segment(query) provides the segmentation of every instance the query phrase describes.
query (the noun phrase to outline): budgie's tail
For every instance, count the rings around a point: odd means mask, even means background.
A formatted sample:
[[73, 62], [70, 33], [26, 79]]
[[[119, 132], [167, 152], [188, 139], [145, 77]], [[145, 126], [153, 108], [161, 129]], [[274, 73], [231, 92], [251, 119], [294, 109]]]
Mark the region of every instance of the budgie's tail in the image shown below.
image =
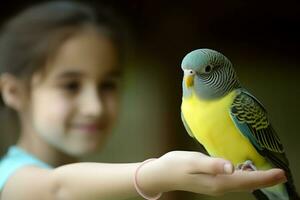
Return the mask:
[[260, 190], [255, 190], [252, 194], [254, 195], [257, 200], [269, 200], [269, 198]]
[[300, 200], [300, 198], [296, 190], [296, 187], [295, 187], [293, 179], [291, 173], [290, 169], [285, 169], [285, 173], [287, 177], [288, 180], [289, 181], [284, 184], [288, 194], [289, 198], [289, 200]]
[[[265, 194], [260, 190], [255, 190], [252, 194], [254, 195], [257, 200], [283, 200], [279, 198], [275, 198], [275, 199], [267, 197], [266, 194]], [[293, 191], [288, 193], [289, 197], [289, 200], [300, 200], [299, 196], [296, 191]]]
[[289, 181], [286, 183], [285, 184], [286, 189], [290, 200], [300, 200], [300, 198], [293, 183], [293, 180], [291, 176], [289, 177], [288, 178]]

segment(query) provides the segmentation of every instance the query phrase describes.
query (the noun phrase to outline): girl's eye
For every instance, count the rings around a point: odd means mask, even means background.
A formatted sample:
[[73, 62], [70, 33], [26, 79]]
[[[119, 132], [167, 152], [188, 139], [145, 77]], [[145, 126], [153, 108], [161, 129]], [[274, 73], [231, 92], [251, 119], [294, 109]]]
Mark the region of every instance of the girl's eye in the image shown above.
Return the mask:
[[101, 83], [99, 87], [100, 91], [105, 91], [103, 92], [107, 91], [111, 91], [116, 90], [118, 89], [118, 85], [117, 81], [111, 80], [107, 80], [109, 81], [105, 81]]
[[80, 87], [80, 83], [76, 81], [71, 81], [73, 82], [69, 82], [62, 85], [63, 89], [69, 92], [74, 92], [78, 91]]

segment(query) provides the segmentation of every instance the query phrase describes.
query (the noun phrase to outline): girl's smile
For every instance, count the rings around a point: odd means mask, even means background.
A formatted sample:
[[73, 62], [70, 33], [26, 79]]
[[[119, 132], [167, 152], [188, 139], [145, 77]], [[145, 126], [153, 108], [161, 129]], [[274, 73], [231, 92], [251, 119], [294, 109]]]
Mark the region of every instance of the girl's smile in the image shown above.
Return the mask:
[[100, 123], [98, 122], [88, 122], [84, 123], [77, 123], [72, 126], [75, 130], [79, 130], [81, 133], [88, 134], [101, 134], [98, 132], [102, 132], [106, 130], [107, 126], [105, 123], [101, 122]]

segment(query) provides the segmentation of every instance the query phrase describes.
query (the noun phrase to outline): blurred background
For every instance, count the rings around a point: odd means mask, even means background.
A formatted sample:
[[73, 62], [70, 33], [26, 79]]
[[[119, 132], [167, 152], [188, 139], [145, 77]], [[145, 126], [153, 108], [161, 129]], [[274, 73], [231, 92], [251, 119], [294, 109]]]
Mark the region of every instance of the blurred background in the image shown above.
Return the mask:
[[[125, 72], [125, 81], [122, 104], [122, 110], [119, 122], [110, 140], [103, 150], [98, 154], [86, 159], [101, 162], [135, 162], [144, 160], [151, 157], [158, 157], [171, 150], [181, 150], [204, 151], [201, 147], [190, 138], [183, 127], [180, 116], [182, 70], [180, 68], [181, 61], [185, 54], [197, 48], [210, 48], [220, 51], [232, 61], [242, 84], [260, 99], [267, 109], [273, 125], [285, 147], [286, 151], [294, 177], [296, 186], [300, 189], [300, 162], [297, 155], [300, 151], [298, 127], [300, 122], [299, 87], [300, 62], [299, 58], [300, 32], [298, 28], [300, 24], [300, 1], [240, 1], [236, 0], [218, 1], [185, 0], [176, 3], [170, 1], [104, 0], [102, 1], [83, 1], [98, 6], [100, 4], [113, 9], [123, 18], [131, 33]], [[219, 197], [212, 197], [184, 192], [172, 192], [164, 195], [162, 200], [181, 200], [214, 199], [227, 200], [254, 199], [250, 194], [242, 193], [234, 193]], [[24, 8], [40, 1], [28, 0], [21, 3], [16, 1], [1, 2], [0, 22], [4, 21]], [[14, 142], [16, 136], [9, 131], [2, 131], [16, 125], [0, 119], [0, 153], [3, 154], [8, 145]]]

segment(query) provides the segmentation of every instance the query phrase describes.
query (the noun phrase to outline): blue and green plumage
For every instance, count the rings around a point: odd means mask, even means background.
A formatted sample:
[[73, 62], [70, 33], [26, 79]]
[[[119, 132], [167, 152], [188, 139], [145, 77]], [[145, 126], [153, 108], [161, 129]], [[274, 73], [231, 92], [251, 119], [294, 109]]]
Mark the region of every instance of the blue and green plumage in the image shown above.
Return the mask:
[[285, 185], [278, 185], [258, 191], [253, 194], [259, 199], [267, 199], [271, 200], [280, 199], [298, 199], [295, 189], [282, 144], [271, 125], [267, 117], [267, 112], [259, 101], [251, 94], [241, 87], [236, 75], [230, 62], [226, 57], [215, 51], [207, 49], [199, 49], [188, 54], [183, 60], [182, 67], [185, 72], [183, 84], [182, 115], [183, 122], [189, 134], [202, 144], [210, 155], [225, 158], [229, 160], [235, 165], [243, 163], [247, 160], [251, 160], [257, 169], [262, 170], [278, 167], [284, 169], [287, 175], [288, 181]]

